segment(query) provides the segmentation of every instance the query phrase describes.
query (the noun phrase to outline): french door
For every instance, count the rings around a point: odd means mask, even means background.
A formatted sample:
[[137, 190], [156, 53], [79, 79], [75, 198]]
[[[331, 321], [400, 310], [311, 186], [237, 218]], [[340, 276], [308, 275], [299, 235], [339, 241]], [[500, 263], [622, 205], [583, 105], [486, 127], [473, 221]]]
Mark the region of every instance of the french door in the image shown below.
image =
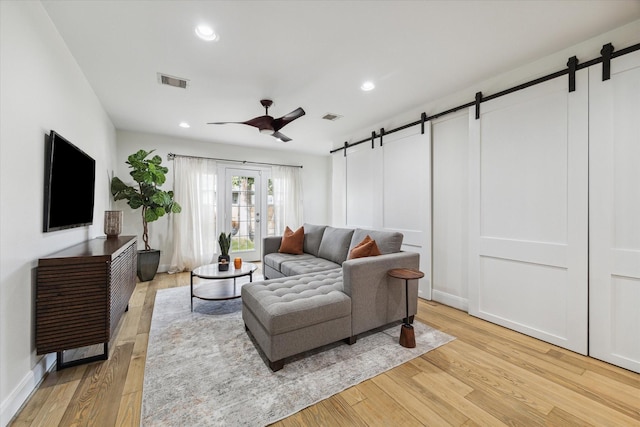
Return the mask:
[[231, 257], [240, 257], [247, 261], [253, 261], [260, 260], [261, 256], [263, 204], [262, 171], [249, 169], [231, 168], [226, 167], [225, 172], [225, 214], [222, 230], [226, 233], [232, 233]]

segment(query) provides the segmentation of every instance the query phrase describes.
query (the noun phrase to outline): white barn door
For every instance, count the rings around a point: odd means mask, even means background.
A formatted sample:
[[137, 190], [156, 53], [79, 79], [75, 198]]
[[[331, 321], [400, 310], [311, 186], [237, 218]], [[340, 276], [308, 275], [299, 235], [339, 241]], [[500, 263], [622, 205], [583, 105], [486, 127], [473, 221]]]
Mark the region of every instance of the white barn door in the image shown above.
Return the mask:
[[380, 209], [381, 211], [379, 192], [381, 178], [380, 169], [380, 150], [371, 149], [371, 144], [364, 143], [347, 149], [346, 166], [346, 226], [353, 228], [374, 228], [379, 225]]
[[640, 51], [611, 60], [611, 80], [602, 81], [602, 65], [591, 67], [590, 72], [590, 297], [590, 334], [589, 351], [591, 356], [640, 373]]
[[584, 69], [576, 74], [576, 91], [569, 93], [567, 77], [561, 77], [481, 104], [481, 118], [475, 120], [475, 109], [471, 108], [469, 118], [469, 311], [473, 315], [583, 354], [587, 354], [588, 316], [588, 252], [588, 72]]
[[363, 143], [347, 150], [345, 173], [346, 178], [345, 225], [349, 227], [356, 227], [400, 232], [404, 235], [402, 250], [420, 253], [420, 270], [425, 273], [425, 277], [419, 281], [418, 295], [422, 298], [431, 299], [431, 129], [430, 122], [425, 122], [425, 134], [421, 134], [421, 126], [415, 126], [383, 137], [382, 148], [377, 137], [373, 150], [370, 143]]
[[418, 296], [425, 299], [432, 299], [432, 265], [431, 194], [432, 190], [431, 179], [431, 123], [426, 121], [423, 135], [420, 126], [415, 126], [385, 137], [383, 147], [382, 188], [383, 206], [382, 211], [381, 226], [383, 230], [402, 232], [404, 236], [402, 250], [420, 253], [420, 269], [425, 275], [418, 283]]

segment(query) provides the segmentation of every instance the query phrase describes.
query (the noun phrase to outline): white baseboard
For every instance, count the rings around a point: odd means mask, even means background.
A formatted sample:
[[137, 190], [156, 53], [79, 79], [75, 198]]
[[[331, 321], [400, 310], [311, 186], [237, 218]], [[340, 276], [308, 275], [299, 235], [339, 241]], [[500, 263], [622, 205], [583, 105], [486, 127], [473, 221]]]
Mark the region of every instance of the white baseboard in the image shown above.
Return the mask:
[[426, 291], [424, 291], [420, 289], [418, 289], [418, 297], [425, 300], [431, 300], [431, 295]]
[[432, 296], [433, 300], [446, 305], [463, 311], [468, 313], [469, 306], [468, 299], [436, 290], [432, 290]]
[[18, 412], [31, 395], [36, 389], [44, 377], [46, 373], [50, 371], [55, 365], [56, 359], [56, 354], [52, 353], [44, 356], [38, 362], [23, 378], [18, 385], [12, 391], [9, 395], [0, 405], [0, 426], [6, 427], [12, 419]]

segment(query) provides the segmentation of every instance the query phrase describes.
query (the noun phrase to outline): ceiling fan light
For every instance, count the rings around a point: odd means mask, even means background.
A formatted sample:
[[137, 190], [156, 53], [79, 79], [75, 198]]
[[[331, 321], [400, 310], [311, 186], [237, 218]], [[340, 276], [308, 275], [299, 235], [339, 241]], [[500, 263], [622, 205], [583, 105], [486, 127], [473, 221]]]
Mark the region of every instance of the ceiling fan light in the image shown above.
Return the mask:
[[196, 27], [195, 32], [197, 36], [204, 40], [209, 41], [214, 41], [218, 39], [218, 35], [216, 34], [212, 28], [206, 25], [200, 25]]
[[262, 128], [258, 130], [260, 133], [269, 135], [273, 135], [274, 131], [274, 129], [270, 128]]
[[366, 81], [362, 83], [361, 87], [360, 87], [362, 91], [370, 91], [374, 89], [375, 88], [375, 84], [371, 81]]

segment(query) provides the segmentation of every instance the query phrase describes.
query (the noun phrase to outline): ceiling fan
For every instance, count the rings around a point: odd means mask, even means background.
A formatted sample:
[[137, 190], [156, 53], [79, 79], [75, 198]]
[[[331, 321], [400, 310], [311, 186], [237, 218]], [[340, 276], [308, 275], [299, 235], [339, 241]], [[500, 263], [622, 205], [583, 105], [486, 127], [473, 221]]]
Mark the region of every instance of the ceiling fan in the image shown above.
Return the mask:
[[273, 101], [268, 99], [264, 99], [259, 102], [265, 109], [265, 115], [261, 116], [242, 122], [218, 122], [206, 123], [209, 124], [243, 124], [255, 127], [262, 133], [270, 135], [284, 142], [292, 141], [290, 138], [279, 132], [280, 129], [294, 120], [306, 114], [305, 111], [300, 107], [293, 111], [279, 118], [274, 118], [268, 114], [268, 109], [273, 103]]

